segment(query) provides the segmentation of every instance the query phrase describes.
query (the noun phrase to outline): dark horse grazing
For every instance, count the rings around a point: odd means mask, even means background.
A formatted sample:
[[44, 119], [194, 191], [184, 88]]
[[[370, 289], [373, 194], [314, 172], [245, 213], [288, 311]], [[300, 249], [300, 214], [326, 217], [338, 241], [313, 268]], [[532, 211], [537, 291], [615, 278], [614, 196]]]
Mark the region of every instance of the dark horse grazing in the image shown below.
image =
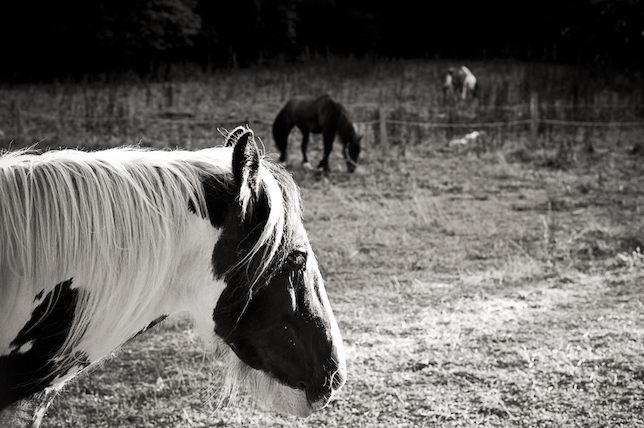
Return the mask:
[[325, 94], [317, 98], [311, 97], [295, 97], [288, 101], [276, 118], [273, 125], [273, 135], [277, 146], [281, 153], [280, 161], [285, 162], [287, 158], [287, 142], [288, 136], [293, 127], [297, 125], [303, 135], [301, 147], [304, 165], [310, 167], [306, 153], [310, 133], [323, 134], [324, 146], [324, 156], [317, 167], [329, 171], [328, 160], [336, 134], [340, 137], [343, 144], [343, 154], [349, 172], [353, 172], [356, 168], [360, 150], [360, 141], [362, 137], [357, 135], [346, 110], [341, 104], [331, 99], [329, 95]]
[[233, 395], [237, 386], [250, 388], [269, 409], [304, 416], [324, 407], [345, 381], [346, 365], [341, 336], [326, 295], [323, 280], [302, 223], [299, 190], [287, 170], [261, 157], [251, 130], [240, 127], [229, 134], [225, 146], [194, 151], [167, 151], [121, 148], [92, 152], [62, 150], [36, 154], [28, 151], [0, 154], [0, 427], [38, 427], [50, 403], [66, 382], [92, 367], [124, 343], [172, 313], [189, 311], [202, 338], [213, 348], [227, 370], [226, 389]]

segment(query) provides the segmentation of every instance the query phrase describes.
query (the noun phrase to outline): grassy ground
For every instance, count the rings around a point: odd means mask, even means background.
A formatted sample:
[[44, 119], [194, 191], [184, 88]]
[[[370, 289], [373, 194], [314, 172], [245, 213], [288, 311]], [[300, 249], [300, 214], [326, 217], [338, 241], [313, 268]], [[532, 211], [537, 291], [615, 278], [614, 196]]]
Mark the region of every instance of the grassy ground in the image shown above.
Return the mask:
[[291, 166], [304, 191], [305, 222], [325, 275], [328, 290], [348, 351], [349, 382], [329, 408], [304, 420], [262, 412], [247, 402], [216, 410], [218, 364], [208, 360], [186, 319], [180, 318], [134, 340], [100, 369], [70, 385], [49, 412], [48, 426], [116, 427], [121, 426], [189, 427], [216, 426], [644, 426], [644, 256], [639, 252], [644, 242], [644, 170], [641, 157], [600, 148], [592, 155], [580, 154], [575, 168], [553, 171], [532, 163], [507, 163], [504, 152], [457, 156], [426, 143], [407, 150], [405, 156], [374, 151], [366, 155], [359, 175], [346, 176], [335, 157], [336, 171], [327, 178]]
[[[51, 408], [45, 426], [58, 427], [371, 426], [574, 426], [593, 427], [644, 426], [644, 216], [644, 158], [627, 150], [642, 140], [641, 132], [593, 135], [593, 153], [587, 153], [583, 133], [553, 134], [543, 148], [526, 151], [524, 131], [510, 132], [478, 154], [450, 152], [446, 133], [393, 127], [388, 148], [378, 147], [375, 133], [367, 134], [359, 172], [347, 176], [336, 149], [332, 162], [333, 173], [326, 177], [301, 170], [294, 135], [290, 168], [303, 191], [305, 224], [325, 277], [327, 290], [347, 346], [349, 380], [330, 407], [304, 421], [261, 411], [246, 400], [218, 410], [219, 366], [209, 358], [185, 317], [176, 318], [133, 340], [99, 369], [69, 385]], [[0, 88], [0, 144], [80, 145], [89, 148], [137, 142], [166, 147], [181, 145], [195, 148], [221, 139], [213, 128], [249, 119], [271, 152], [270, 121], [290, 93], [327, 92], [350, 105], [375, 103], [391, 107], [427, 105], [426, 116], [440, 110], [440, 71], [453, 64], [417, 62], [333, 63], [219, 74], [203, 81], [125, 85], [70, 85]], [[568, 102], [578, 83], [567, 71], [537, 73], [523, 64], [472, 64], [487, 84], [482, 102], [491, 105], [526, 103], [535, 74], [548, 83], [539, 92]], [[584, 97], [605, 103], [640, 102], [642, 92], [629, 88], [635, 97], [626, 101], [616, 92], [602, 90]], [[23, 110], [23, 140], [10, 135], [18, 126], [8, 102], [17, 98]], [[192, 126], [161, 121], [187, 112], [209, 124]], [[321, 158], [319, 137], [310, 142], [312, 163]], [[367, 121], [374, 118], [354, 109], [354, 117]]]

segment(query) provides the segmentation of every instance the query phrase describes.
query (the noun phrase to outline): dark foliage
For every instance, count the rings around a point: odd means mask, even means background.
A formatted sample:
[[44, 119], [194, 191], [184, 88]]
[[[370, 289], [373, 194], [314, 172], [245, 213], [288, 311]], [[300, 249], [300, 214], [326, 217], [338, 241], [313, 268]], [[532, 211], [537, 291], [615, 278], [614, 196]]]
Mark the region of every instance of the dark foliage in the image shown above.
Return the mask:
[[644, 11], [639, 0], [557, 0], [434, 2], [430, 4], [417, 0], [400, 0], [393, 2], [376, 2], [364, 0], [243, 0], [228, 2], [214, 2], [205, 0], [65, 0], [58, 2], [39, 0], [4, 1], [0, 7], [0, 51], [3, 55], [0, 77], [7, 81], [84, 77], [91, 74], [134, 70], [143, 76], [158, 76], [162, 63], [195, 62], [207, 67], [244, 66], [278, 58], [292, 59], [328, 53], [404, 57], [443, 57], [477, 59], [513, 58], [528, 60], [586, 63], [624, 67], [640, 71], [644, 63]]

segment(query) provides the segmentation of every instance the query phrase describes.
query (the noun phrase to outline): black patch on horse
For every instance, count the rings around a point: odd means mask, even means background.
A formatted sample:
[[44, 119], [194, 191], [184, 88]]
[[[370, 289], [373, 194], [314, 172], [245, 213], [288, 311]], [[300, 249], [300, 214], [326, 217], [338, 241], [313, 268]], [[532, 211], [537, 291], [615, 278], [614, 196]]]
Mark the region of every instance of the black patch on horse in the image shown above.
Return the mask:
[[[234, 205], [242, 182], [241, 169], [233, 169], [234, 182], [214, 176], [205, 176], [202, 182], [206, 209], [208, 217], [212, 226], [219, 229], [225, 226], [230, 205]], [[259, 166], [259, 156], [250, 129], [242, 127], [238, 127], [228, 134], [226, 141], [226, 146], [233, 146], [234, 150], [232, 163], [241, 162], [244, 166], [253, 169], [249, 175], [250, 185], [254, 188], [258, 186], [255, 177]], [[197, 210], [193, 201], [189, 200], [188, 207], [190, 211], [196, 214]]]
[[[243, 362], [254, 369], [264, 371], [283, 384], [295, 389], [305, 390], [310, 403], [331, 395], [332, 388], [337, 388], [343, 381], [334, 377], [328, 383], [325, 378], [336, 364], [332, 359], [332, 346], [325, 333], [327, 328], [323, 319], [311, 313], [308, 303], [312, 298], [305, 286], [303, 276], [306, 265], [305, 253], [295, 250], [286, 257], [286, 261], [270, 280], [256, 291], [251, 299], [240, 275], [229, 278], [228, 285], [220, 297], [213, 315], [216, 327], [215, 331], [230, 347]], [[291, 361], [309, 361], [312, 363], [300, 367], [286, 362]]]
[[[214, 176], [206, 176], [202, 182], [205, 202], [206, 212], [202, 213], [202, 218], [208, 218], [212, 226], [218, 229], [224, 227], [229, 204], [233, 203], [236, 196], [234, 184], [230, 184]], [[188, 202], [188, 208], [191, 213], [198, 214], [198, 211], [193, 200], [191, 198]]]
[[[14, 349], [7, 355], [0, 356], [0, 410], [19, 400], [26, 398], [48, 387], [55, 378], [66, 374], [72, 367], [80, 365], [85, 366], [89, 365], [88, 355], [80, 353], [53, 361], [65, 342], [71, 329], [78, 301], [78, 290], [71, 288], [72, 278], [56, 285], [44, 298], [41, 304], [36, 307], [32, 313], [31, 318], [21, 330], [11, 344]], [[26, 352], [20, 352], [21, 347], [31, 346]], [[38, 293], [37, 297], [43, 293]]]
[[234, 203], [236, 195], [236, 190], [234, 184], [228, 184], [214, 177], [209, 177], [203, 180], [205, 203], [209, 219], [212, 226], [219, 229], [225, 226], [229, 205]]

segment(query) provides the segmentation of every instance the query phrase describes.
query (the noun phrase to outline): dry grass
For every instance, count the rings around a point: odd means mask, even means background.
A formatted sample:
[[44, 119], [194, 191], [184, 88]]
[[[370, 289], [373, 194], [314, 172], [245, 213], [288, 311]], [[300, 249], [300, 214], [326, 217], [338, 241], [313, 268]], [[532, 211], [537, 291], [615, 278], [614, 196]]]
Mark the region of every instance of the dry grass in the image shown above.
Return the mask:
[[[46, 85], [24, 85], [0, 86], [0, 147], [9, 145], [18, 146], [41, 142], [41, 146], [80, 145], [86, 148], [96, 148], [126, 143], [170, 147], [180, 146], [194, 148], [210, 145], [217, 136], [216, 127], [251, 123], [259, 135], [270, 135], [270, 125], [280, 107], [293, 95], [327, 93], [349, 107], [355, 121], [368, 122], [378, 118], [378, 106], [386, 107], [389, 119], [417, 122], [446, 122], [449, 115], [458, 123], [485, 122], [503, 122], [528, 118], [531, 91], [539, 92], [542, 105], [541, 117], [548, 119], [595, 121], [640, 121], [644, 104], [644, 92], [638, 89], [643, 83], [620, 75], [593, 75], [592, 71], [567, 66], [499, 61], [468, 61], [467, 65], [475, 72], [481, 85], [481, 97], [472, 104], [448, 111], [442, 92], [443, 77], [447, 69], [459, 62], [443, 60], [392, 61], [331, 58], [294, 65], [285, 64], [274, 67], [219, 71], [207, 74], [198, 69], [180, 69], [173, 72], [177, 79], [170, 82], [142, 82], [132, 78], [114, 83], [96, 82], [79, 84], [63, 82]], [[612, 140], [616, 145], [642, 143], [632, 133], [641, 134], [641, 129], [585, 128], [543, 126], [544, 137], [553, 147], [566, 143], [583, 144], [585, 140]], [[391, 125], [388, 131], [390, 140], [402, 151], [406, 145], [451, 138], [450, 130]], [[489, 128], [488, 144], [500, 148], [509, 140], [515, 143], [526, 127], [502, 129]], [[19, 126], [13, 106], [15, 102], [22, 109], [21, 136], [17, 134]], [[377, 136], [377, 130], [365, 129], [368, 135]], [[453, 131], [459, 137], [464, 130]]]
[[[48, 426], [154, 426], [158, 427], [253, 426], [635, 426], [644, 423], [644, 259], [636, 245], [641, 234], [642, 170], [625, 154], [619, 163], [626, 165], [600, 187], [588, 184], [592, 179], [583, 168], [566, 172], [546, 170], [523, 164], [500, 163], [496, 154], [482, 157], [434, 155], [422, 150], [404, 159], [365, 158], [362, 175], [348, 176], [338, 171], [327, 178], [293, 168], [305, 199], [305, 221], [322, 265], [332, 303], [347, 345], [350, 377], [346, 387], [328, 409], [305, 420], [261, 412], [248, 403], [217, 410], [204, 397], [217, 398], [217, 364], [206, 359], [186, 320], [139, 337], [100, 369], [69, 387], [50, 412]], [[603, 161], [588, 160], [588, 171], [604, 170]], [[611, 190], [630, 182], [628, 194], [614, 195]], [[622, 196], [623, 205], [602, 203]]]
[[[179, 318], [133, 340], [99, 369], [71, 384], [51, 408], [47, 427], [82, 427], [352, 426], [509, 426], [644, 426], [644, 219], [644, 170], [640, 159], [607, 138], [590, 155], [576, 145], [575, 160], [563, 169], [547, 167], [547, 149], [525, 153], [522, 137], [508, 138], [504, 146], [484, 153], [456, 155], [447, 150], [445, 138], [419, 133], [404, 135], [405, 147], [380, 148], [368, 140], [358, 174], [347, 175], [337, 152], [332, 159], [333, 173], [326, 177], [300, 169], [296, 146], [290, 167], [304, 194], [305, 223], [325, 277], [329, 295], [348, 349], [349, 382], [328, 408], [306, 420], [262, 412], [248, 402], [222, 409], [215, 408], [219, 389], [218, 364], [206, 356], [187, 319]], [[294, 68], [281, 75], [264, 71], [255, 73], [253, 87], [243, 88], [227, 75], [212, 77], [226, 80], [202, 98], [236, 113], [249, 110], [268, 118], [287, 94], [298, 91], [309, 72]], [[330, 67], [311, 85], [352, 101], [378, 100], [379, 94], [359, 92], [369, 84], [397, 103], [423, 94], [419, 83], [405, 83], [421, 66], [411, 63], [395, 81], [384, 65], [369, 71], [359, 67], [345, 78]], [[200, 84], [185, 84], [174, 106], [199, 96]], [[267, 123], [257, 122], [258, 132], [272, 151]], [[122, 137], [100, 138], [91, 133], [97, 144], [123, 143]], [[318, 139], [311, 142], [313, 162], [321, 156]], [[173, 145], [171, 136], [164, 136], [160, 145]], [[145, 92], [128, 99], [144, 102]], [[232, 87], [229, 93], [218, 93], [226, 84]], [[361, 84], [366, 75], [380, 77]], [[161, 102], [153, 94], [150, 106]], [[248, 83], [251, 74], [238, 77]]]

